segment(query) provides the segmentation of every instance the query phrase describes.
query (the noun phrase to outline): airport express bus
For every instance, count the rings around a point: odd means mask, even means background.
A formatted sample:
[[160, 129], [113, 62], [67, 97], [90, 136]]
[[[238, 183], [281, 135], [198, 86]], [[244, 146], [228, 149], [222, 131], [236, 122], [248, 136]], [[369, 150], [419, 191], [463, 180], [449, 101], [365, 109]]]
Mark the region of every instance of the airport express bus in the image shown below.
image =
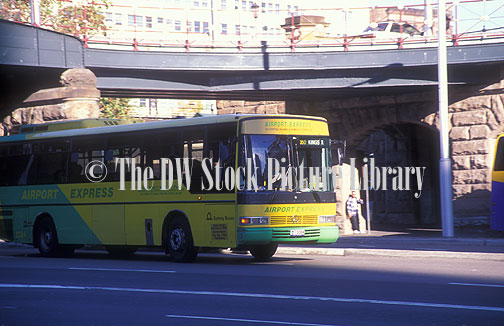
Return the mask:
[[215, 116], [142, 123], [130, 123], [122, 120], [90, 119], [23, 126], [18, 134], [0, 138], [0, 239], [34, 245], [43, 256], [71, 255], [75, 249], [87, 245], [100, 245], [112, 254], [130, 255], [139, 248], [162, 247], [175, 261], [188, 262], [195, 258], [199, 248], [238, 248], [249, 251], [256, 259], [265, 260], [273, 256], [279, 243], [333, 243], [340, 233], [336, 223], [335, 195], [330, 178], [331, 154], [327, 120], [318, 117], [283, 115], [219, 115]]

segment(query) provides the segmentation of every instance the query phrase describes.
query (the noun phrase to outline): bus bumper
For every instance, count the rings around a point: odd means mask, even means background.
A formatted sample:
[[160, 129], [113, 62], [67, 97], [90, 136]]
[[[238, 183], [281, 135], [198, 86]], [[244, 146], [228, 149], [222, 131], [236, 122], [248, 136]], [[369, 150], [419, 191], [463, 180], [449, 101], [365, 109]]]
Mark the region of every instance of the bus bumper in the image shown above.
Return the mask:
[[[295, 242], [327, 243], [332, 243], [338, 240], [339, 234], [339, 228], [336, 226], [331, 226], [329, 227], [293, 227], [271, 228], [247, 228], [239, 227], [237, 230], [237, 239], [239, 245], [243, 245], [266, 244], [272, 242], [284, 243]], [[305, 229], [305, 236], [290, 236], [290, 231], [297, 229]]]

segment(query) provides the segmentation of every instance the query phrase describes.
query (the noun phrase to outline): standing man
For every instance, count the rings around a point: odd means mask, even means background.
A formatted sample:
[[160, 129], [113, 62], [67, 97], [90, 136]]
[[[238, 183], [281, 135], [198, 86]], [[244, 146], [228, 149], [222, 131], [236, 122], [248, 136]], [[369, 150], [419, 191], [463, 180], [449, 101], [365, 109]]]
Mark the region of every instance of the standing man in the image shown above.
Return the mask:
[[353, 190], [346, 203], [346, 211], [347, 217], [351, 220], [353, 232], [355, 234], [359, 234], [360, 232], [359, 228], [358, 209], [358, 205], [363, 203], [363, 199], [357, 199], [355, 190], [354, 192]]

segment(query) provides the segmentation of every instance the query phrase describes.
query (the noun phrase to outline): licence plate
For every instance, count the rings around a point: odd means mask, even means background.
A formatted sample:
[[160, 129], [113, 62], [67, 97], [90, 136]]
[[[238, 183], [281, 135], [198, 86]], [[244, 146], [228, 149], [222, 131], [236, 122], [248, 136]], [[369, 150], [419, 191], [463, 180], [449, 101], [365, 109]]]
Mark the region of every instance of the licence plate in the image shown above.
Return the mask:
[[290, 230], [290, 236], [293, 237], [301, 237], [305, 236], [305, 230], [303, 229], [292, 229], [294, 230]]

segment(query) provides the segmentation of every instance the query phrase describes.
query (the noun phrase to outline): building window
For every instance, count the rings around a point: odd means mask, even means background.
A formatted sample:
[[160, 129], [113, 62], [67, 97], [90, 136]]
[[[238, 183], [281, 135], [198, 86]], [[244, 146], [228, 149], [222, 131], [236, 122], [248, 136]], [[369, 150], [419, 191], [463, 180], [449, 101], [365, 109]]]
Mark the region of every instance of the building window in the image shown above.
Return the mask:
[[246, 11], [247, 9], [247, 1], [242, 1], [242, 10]]
[[236, 35], [240, 35], [240, 25], [235, 25], [235, 33]]
[[227, 35], [228, 31], [228, 25], [226, 24], [221, 24], [221, 34], [226, 35]]
[[203, 8], [207, 8], [208, 6], [208, 1], [207, 0], [203, 0], [201, 3], [201, 5]]
[[203, 33], [204, 33], [208, 34], [209, 32], [209, 23], [207, 22], [203, 22]]
[[157, 23], [159, 24], [163, 24], [164, 23], [164, 19], [160, 17], [157, 18]]
[[135, 19], [134, 15], [128, 15], [128, 26], [132, 26], [136, 25], [133, 23], [135, 23]]
[[200, 5], [199, 1], [194, 1], [194, 7], [199, 7], [199, 3]]
[[191, 21], [187, 21], [187, 30], [188, 32], [192, 32], [192, 23]]
[[275, 8], [277, 16], [280, 12], [280, 5], [279, 4], [275, 4]]
[[146, 27], [148, 28], [152, 28], [152, 17], [148, 16], [146, 16]]
[[200, 21], [195, 21], [194, 24], [194, 31], [197, 33], [201, 33], [201, 25]]
[[264, 2], [261, 3], [262, 13], [265, 13], [266, 11], [266, 3]]
[[139, 101], [139, 106], [142, 107], [146, 107], [146, 105], [147, 99], [144, 98], [140, 98]]
[[176, 19], [174, 23], [175, 29], [175, 31], [181, 31], [181, 21], [177, 20]]
[[226, 10], [227, 8], [227, 0], [221, 0], [221, 8], [222, 10]]
[[106, 17], [105, 21], [108, 23], [112, 23], [113, 21], [113, 14], [110, 12], [106, 12]]
[[165, 20], [168, 30], [171, 30], [172, 28], [172, 21], [171, 19], [167, 19]]
[[133, 24], [129, 26], [135, 26], [136, 24], [136, 27], [143, 27], [143, 16], [138, 15], [134, 16], [132, 15]]
[[115, 24], [118, 25], [122, 25], [122, 14], [120, 13], [115, 13]]

